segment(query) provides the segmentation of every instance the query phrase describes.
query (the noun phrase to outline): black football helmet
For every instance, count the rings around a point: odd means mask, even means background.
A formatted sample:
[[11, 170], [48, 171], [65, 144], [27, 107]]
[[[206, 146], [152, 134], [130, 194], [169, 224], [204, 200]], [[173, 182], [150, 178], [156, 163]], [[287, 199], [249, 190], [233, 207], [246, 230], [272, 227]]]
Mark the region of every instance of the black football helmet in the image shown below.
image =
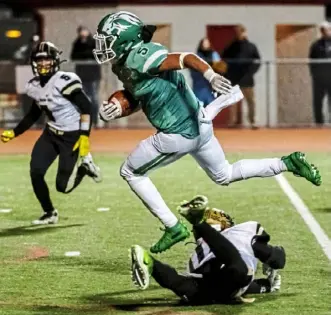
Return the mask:
[[52, 43], [48, 41], [43, 41], [38, 44], [33, 50], [31, 54], [31, 64], [34, 75], [39, 76], [44, 76], [48, 77], [51, 76], [59, 70], [60, 62], [60, 56], [62, 52]]

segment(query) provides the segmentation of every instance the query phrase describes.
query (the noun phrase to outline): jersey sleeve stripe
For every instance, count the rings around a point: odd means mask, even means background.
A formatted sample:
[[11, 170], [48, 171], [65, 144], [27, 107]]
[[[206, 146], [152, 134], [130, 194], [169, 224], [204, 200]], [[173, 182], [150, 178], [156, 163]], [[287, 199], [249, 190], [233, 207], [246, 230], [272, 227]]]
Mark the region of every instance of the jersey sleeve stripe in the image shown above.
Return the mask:
[[155, 52], [146, 60], [146, 61], [143, 67], [143, 72], [147, 72], [150, 67], [156, 60], [162, 56], [163, 57], [161, 61], [159, 62], [162, 62], [166, 57], [168, 53], [168, 51], [166, 50], [159, 50]]
[[78, 81], [74, 81], [70, 83], [62, 89], [61, 94], [66, 95], [70, 95], [72, 92], [73, 91], [77, 89], [82, 89], [82, 83], [77, 80]]
[[256, 235], [262, 235], [264, 231], [263, 227], [259, 225], [259, 227], [257, 231]]
[[256, 235], [260, 235], [259, 236], [263, 234], [264, 230], [264, 229], [259, 222], [258, 224], [257, 222], [256, 227]]

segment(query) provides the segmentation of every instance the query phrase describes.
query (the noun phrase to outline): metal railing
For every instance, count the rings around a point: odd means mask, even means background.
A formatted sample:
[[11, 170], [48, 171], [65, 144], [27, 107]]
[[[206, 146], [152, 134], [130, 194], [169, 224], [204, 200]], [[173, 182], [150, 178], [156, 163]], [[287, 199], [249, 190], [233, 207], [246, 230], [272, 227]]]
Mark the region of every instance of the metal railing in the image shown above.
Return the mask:
[[[264, 60], [260, 62], [260, 68], [254, 76], [255, 83], [254, 87], [256, 107], [256, 123], [262, 127], [287, 127], [314, 126], [321, 123], [321, 115], [326, 125], [331, 123], [331, 60], [287, 59], [279, 59], [275, 60]], [[25, 82], [31, 78], [32, 74], [29, 66], [23, 66], [8, 62], [0, 62], [0, 119], [1, 127], [10, 127], [17, 123], [28, 110], [30, 102], [24, 94], [23, 89]], [[111, 65], [102, 65], [100, 69], [100, 79], [97, 87], [98, 105], [115, 91], [123, 87], [111, 70]], [[109, 123], [104, 127], [125, 128], [137, 128], [150, 127], [149, 123], [142, 113], [138, 113], [129, 117]], [[69, 62], [62, 65], [61, 69], [65, 71], [83, 71], [78, 69], [80, 65], [96, 67], [95, 63], [75, 63]], [[86, 68], [81, 75], [83, 82], [95, 77], [95, 70]], [[244, 100], [242, 113], [243, 125], [248, 124], [247, 115], [247, 107]], [[183, 70], [189, 84], [193, 84], [189, 71]], [[100, 121], [99, 126], [105, 126]]]

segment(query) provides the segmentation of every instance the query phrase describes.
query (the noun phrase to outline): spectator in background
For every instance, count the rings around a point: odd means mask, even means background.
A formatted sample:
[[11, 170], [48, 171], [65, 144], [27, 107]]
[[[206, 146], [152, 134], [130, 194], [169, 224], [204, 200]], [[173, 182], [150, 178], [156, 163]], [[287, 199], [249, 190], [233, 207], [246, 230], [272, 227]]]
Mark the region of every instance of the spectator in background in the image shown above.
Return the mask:
[[76, 62], [76, 71], [77, 75], [81, 78], [83, 85], [84, 90], [90, 99], [93, 105], [92, 121], [94, 126], [97, 127], [98, 118], [99, 96], [99, 91], [101, 75], [101, 70], [100, 66], [96, 64], [92, 51], [95, 47], [95, 42], [90, 32], [87, 28], [83, 26], [79, 26], [77, 29], [77, 37], [73, 44], [71, 55], [71, 59]]
[[[324, 119], [322, 111], [323, 105], [323, 100], [326, 94], [328, 95], [329, 113], [331, 113], [331, 62], [329, 63], [310, 63], [310, 73], [312, 78], [313, 96], [313, 108], [315, 120], [316, 124], [320, 125], [324, 125]], [[331, 58], [331, 25], [327, 22], [323, 22], [320, 26], [321, 38], [312, 43], [310, 48], [309, 59], [327, 59]]]
[[40, 36], [38, 34], [34, 34], [30, 40], [30, 42], [25, 45], [21, 46], [14, 54], [13, 59], [18, 62], [25, 65], [29, 65], [30, 63], [30, 57], [31, 53], [35, 47], [39, 44], [40, 40]]
[[[198, 99], [203, 102], [205, 106], [214, 100], [213, 92], [209, 83], [203, 76], [201, 73], [191, 69], [191, 75], [193, 83], [193, 90]], [[218, 62], [220, 61], [220, 57], [218, 53], [212, 49], [211, 44], [208, 38], [203, 38], [199, 43], [197, 51], [197, 55], [207, 62], [210, 66], [214, 66]]]
[[[31, 38], [29, 42], [25, 45], [22, 46], [14, 53], [13, 58], [18, 64], [23, 65], [30, 65], [30, 57], [32, 52], [35, 48], [39, 44], [41, 40], [39, 35], [38, 34], [34, 34]], [[19, 94], [19, 98], [21, 107], [23, 112], [23, 116], [26, 116], [29, 111], [30, 111], [31, 105], [31, 101], [30, 97], [25, 94]], [[35, 124], [39, 128], [43, 127], [45, 122], [45, 117], [44, 112]], [[31, 76], [33, 76], [32, 72], [31, 71]]]
[[[246, 28], [242, 25], [238, 25], [235, 30], [236, 32], [236, 39], [222, 52], [222, 58], [227, 64], [227, 70], [226, 77], [231, 81], [232, 85], [239, 84], [246, 100], [248, 108], [249, 121], [253, 130], [257, 128], [255, 123], [255, 106], [254, 83], [254, 75], [258, 70], [260, 66], [260, 55], [256, 45], [248, 40]], [[231, 107], [231, 124], [235, 126], [239, 125], [238, 106], [235, 105]]]

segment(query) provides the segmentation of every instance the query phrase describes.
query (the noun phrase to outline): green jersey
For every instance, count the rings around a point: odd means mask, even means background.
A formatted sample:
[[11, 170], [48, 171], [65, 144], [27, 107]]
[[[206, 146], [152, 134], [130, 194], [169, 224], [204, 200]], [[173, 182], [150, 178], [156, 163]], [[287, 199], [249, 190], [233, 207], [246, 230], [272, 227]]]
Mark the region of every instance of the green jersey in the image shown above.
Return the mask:
[[171, 71], [159, 72], [158, 69], [167, 56], [168, 51], [164, 46], [154, 43], [143, 44], [131, 51], [124, 63], [113, 65], [113, 71], [124, 84], [124, 88], [128, 90], [136, 100], [140, 102], [143, 111], [150, 122], [157, 130], [166, 133], [180, 134], [187, 138], [194, 138], [199, 135], [198, 111], [199, 105], [199, 101], [186, 83], [184, 76], [179, 71]]

